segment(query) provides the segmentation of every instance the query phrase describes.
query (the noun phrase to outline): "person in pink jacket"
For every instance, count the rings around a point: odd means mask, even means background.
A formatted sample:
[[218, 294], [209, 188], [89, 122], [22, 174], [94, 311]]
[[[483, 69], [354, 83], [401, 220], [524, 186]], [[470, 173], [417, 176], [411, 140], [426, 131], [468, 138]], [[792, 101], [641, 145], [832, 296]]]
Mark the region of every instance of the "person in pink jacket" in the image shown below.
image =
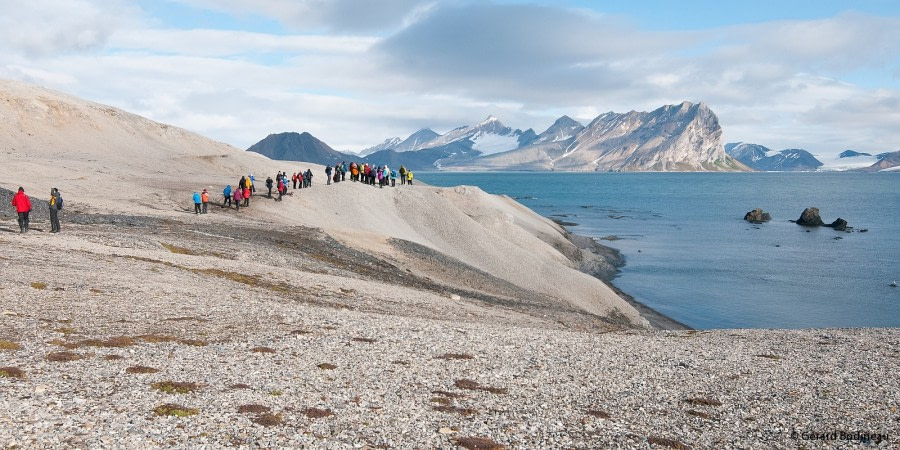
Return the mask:
[[243, 195], [242, 191], [245, 189], [241, 187], [239, 187], [233, 191], [233, 201], [237, 211], [239, 211], [241, 206], [241, 202], [243, 201]]
[[18, 223], [20, 227], [20, 233], [27, 233], [29, 226], [29, 214], [32, 210], [32, 206], [29, 197], [24, 192], [24, 187], [19, 187], [17, 192], [14, 196], [11, 203], [16, 209], [18, 217]]

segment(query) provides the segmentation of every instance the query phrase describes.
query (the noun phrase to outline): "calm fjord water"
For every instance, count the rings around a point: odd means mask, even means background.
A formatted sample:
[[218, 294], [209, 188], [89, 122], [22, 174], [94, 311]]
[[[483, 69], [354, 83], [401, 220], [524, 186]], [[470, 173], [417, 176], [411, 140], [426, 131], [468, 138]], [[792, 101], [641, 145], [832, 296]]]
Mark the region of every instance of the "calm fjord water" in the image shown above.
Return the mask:
[[[490, 193], [510, 195], [542, 215], [579, 224], [568, 228], [573, 232], [597, 238], [615, 236], [620, 239], [600, 242], [620, 250], [628, 261], [614, 284], [649, 306], [694, 328], [900, 327], [900, 289], [888, 286], [894, 280], [900, 281], [900, 173], [863, 174], [853, 173], [488, 173], [419, 172], [416, 178], [435, 186], [475, 185]], [[841, 216], [858, 232], [846, 233], [827, 228], [805, 228], [789, 222], [810, 206], [818, 207], [826, 224]], [[754, 226], [742, 220], [744, 214], [757, 206], [772, 214], [772, 222]]]

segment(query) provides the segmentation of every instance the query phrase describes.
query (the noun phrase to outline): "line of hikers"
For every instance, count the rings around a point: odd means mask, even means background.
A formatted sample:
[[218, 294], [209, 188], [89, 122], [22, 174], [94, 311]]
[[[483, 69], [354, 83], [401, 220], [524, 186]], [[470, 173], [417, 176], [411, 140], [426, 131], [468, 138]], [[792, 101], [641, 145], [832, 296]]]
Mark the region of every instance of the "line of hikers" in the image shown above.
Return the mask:
[[[343, 162], [334, 166], [326, 166], [325, 170], [328, 186], [333, 182], [345, 181], [347, 172], [350, 172], [350, 181], [357, 181], [365, 184], [395, 187], [398, 175], [401, 181], [401, 185], [413, 185], [413, 173], [401, 164], [399, 171], [390, 169], [387, 165], [381, 166], [365, 163], [359, 164], [352, 161], [348, 168], [347, 163]], [[272, 193], [274, 188], [278, 195], [275, 201], [282, 201], [283, 195], [289, 195], [288, 190], [291, 184], [294, 190], [312, 187], [313, 171], [309, 169], [292, 174], [289, 180], [286, 172], [279, 171], [274, 180], [270, 176], [266, 179], [265, 184], [267, 188], [266, 198], [273, 198]], [[234, 206], [238, 212], [241, 207], [249, 207], [251, 195], [255, 193], [255, 178], [253, 174], [241, 177], [237, 184], [237, 189], [228, 184], [223, 191], [224, 200], [221, 206], [222, 208]], [[201, 191], [193, 193], [194, 210], [195, 214], [207, 214], [210, 197], [206, 188]]]
[[[254, 187], [255, 178], [251, 173], [250, 175], [241, 177], [237, 184], [237, 188], [233, 190], [232, 185], [227, 185], [223, 191], [224, 200], [221, 206], [223, 208], [233, 206], [239, 211], [241, 206], [250, 207], [250, 202], [251, 194], [255, 192], [255, 185]], [[196, 202], [197, 194], [196, 191], [194, 195], [195, 203], [195, 211], [197, 207]], [[204, 203], [202, 210], [206, 212], [206, 207]], [[205, 188], [202, 192], [206, 193]], [[208, 203], [208, 195], [206, 201]]]
[[[29, 215], [33, 208], [30, 199], [25, 193], [23, 187], [19, 187], [17, 193], [12, 197], [11, 205], [16, 209], [18, 224], [20, 228], [20, 233], [27, 233], [29, 230], [30, 222]], [[56, 233], [60, 232], [60, 226], [57, 212], [63, 209], [63, 199], [57, 187], [50, 190], [50, 198], [48, 202], [51, 227], [50, 233]]]
[[388, 186], [395, 187], [398, 174], [402, 185], [408, 184], [413, 185], [413, 172], [401, 165], [399, 171], [390, 169], [387, 165], [379, 166], [373, 164], [350, 162], [349, 168], [345, 161], [333, 166], [326, 166], [325, 171], [327, 179], [327, 183], [345, 181], [347, 172], [349, 171], [351, 181], [360, 182], [369, 185], [376, 185], [376, 183], [381, 187]]

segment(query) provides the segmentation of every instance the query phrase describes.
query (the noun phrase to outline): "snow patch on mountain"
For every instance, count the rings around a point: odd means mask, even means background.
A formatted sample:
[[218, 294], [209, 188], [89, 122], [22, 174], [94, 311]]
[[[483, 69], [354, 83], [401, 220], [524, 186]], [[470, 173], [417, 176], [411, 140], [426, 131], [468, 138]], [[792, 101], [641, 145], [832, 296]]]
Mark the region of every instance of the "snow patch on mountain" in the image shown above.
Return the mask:
[[816, 155], [816, 157], [824, 164], [818, 169], [824, 171], [844, 171], [865, 168], [873, 165], [878, 161], [878, 157], [870, 155], [863, 155], [848, 157], [841, 157], [838, 155], [832, 155], [824, 156]]
[[518, 138], [515, 134], [504, 135], [490, 134], [480, 134], [470, 138], [474, 143], [472, 148], [476, 150], [481, 151], [483, 155], [494, 154], [518, 148], [519, 145]]

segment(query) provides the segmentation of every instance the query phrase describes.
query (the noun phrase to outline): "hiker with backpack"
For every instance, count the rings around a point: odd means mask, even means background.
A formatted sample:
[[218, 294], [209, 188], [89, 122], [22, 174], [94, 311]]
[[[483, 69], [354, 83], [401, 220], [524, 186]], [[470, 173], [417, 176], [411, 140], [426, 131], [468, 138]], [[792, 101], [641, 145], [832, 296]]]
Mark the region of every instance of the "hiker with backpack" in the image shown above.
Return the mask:
[[195, 191], [193, 194], [192, 198], [194, 203], [195, 209], [194, 208], [195, 214], [200, 214], [201, 212], [201, 205], [202, 201], [200, 193]]
[[203, 189], [201, 194], [202, 208], [202, 214], [207, 214], [208, 212], [209, 195], [207, 191], [207, 189]]
[[221, 208], [223, 208], [227, 206], [230, 206], [232, 202], [232, 189], [231, 185], [227, 185], [223, 191], [224, 199]]
[[268, 198], [272, 198], [272, 193], [271, 193], [273, 186], [273, 181], [271, 177], [268, 177], [265, 183], [268, 190], [267, 197]]
[[326, 184], [329, 185], [331, 184], [331, 177], [333, 168], [329, 165], [328, 164], [325, 168], [326, 177], [327, 179]]
[[63, 200], [57, 188], [51, 188], [51, 197], [49, 203], [49, 209], [51, 225], [51, 233], [58, 233], [60, 230], [60, 226], [58, 218], [58, 211], [62, 210], [63, 206]]

